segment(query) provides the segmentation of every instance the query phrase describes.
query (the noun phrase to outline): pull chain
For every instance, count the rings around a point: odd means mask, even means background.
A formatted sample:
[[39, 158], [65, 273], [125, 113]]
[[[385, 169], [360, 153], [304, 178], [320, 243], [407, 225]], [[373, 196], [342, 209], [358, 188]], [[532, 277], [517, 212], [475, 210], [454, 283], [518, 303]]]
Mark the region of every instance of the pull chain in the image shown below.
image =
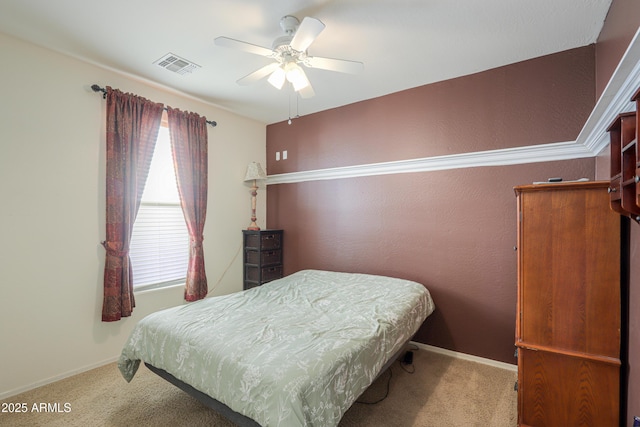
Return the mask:
[[292, 95], [296, 97], [296, 114], [294, 118], [299, 118], [299, 99], [297, 93], [293, 92], [290, 92], [289, 97], [289, 115], [288, 124], [290, 125], [292, 124], [291, 109], [291, 97]]

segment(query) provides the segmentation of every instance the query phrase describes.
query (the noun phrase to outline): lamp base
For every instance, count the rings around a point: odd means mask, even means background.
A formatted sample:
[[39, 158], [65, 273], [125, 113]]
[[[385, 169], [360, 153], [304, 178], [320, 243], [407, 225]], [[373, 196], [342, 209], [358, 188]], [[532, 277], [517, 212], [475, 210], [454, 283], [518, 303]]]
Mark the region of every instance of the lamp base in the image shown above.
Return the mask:
[[257, 190], [258, 188], [256, 184], [256, 180], [254, 179], [253, 185], [251, 188], [251, 197], [252, 195], [251, 201], [252, 213], [250, 226], [246, 229], [249, 230], [255, 231], [260, 230], [260, 228], [256, 222], [257, 218], [256, 217], [256, 202]]

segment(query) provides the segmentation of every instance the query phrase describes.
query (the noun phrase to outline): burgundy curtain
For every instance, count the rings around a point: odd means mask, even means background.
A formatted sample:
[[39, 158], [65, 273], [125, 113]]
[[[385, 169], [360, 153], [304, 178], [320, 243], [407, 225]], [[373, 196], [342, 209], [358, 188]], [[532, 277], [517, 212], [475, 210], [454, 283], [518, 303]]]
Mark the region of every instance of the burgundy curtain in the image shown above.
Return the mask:
[[129, 254], [129, 244], [132, 230], [139, 206], [158, 134], [164, 106], [147, 100], [143, 98], [107, 87], [106, 180], [106, 240], [102, 243], [106, 250], [104, 278], [104, 295], [102, 317], [102, 321], [115, 321], [123, 317], [130, 316], [135, 304]]
[[206, 214], [208, 181], [208, 143], [206, 118], [200, 116], [194, 113], [182, 112], [176, 109], [167, 108], [169, 128], [174, 164], [181, 204], [190, 238], [190, 249], [185, 292], [185, 301], [195, 301], [206, 297], [208, 291], [203, 252], [203, 232]]

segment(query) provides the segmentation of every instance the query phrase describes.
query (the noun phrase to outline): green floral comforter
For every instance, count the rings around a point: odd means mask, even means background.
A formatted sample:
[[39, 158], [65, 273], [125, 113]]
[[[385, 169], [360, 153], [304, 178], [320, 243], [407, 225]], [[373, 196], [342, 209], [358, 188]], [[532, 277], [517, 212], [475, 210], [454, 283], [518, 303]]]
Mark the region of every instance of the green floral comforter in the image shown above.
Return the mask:
[[138, 322], [122, 352], [118, 365], [125, 380], [132, 381], [141, 360], [168, 372], [177, 378], [265, 426], [335, 426], [349, 407], [372, 382], [383, 366], [417, 330], [434, 308], [430, 295], [423, 285], [410, 281], [379, 276], [311, 270], [305, 270], [250, 290], [220, 297], [214, 297], [153, 313]]

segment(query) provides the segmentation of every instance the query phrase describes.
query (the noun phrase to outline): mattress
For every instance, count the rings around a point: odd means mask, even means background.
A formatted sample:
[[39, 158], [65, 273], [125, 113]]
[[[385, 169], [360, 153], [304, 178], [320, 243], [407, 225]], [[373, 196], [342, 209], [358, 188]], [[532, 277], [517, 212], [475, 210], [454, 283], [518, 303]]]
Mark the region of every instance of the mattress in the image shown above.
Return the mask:
[[137, 324], [122, 351], [118, 366], [125, 379], [131, 382], [142, 360], [162, 370], [264, 426], [335, 426], [349, 407], [372, 382], [385, 364], [415, 333], [435, 307], [429, 293], [423, 285], [412, 281], [380, 276], [312, 270], [304, 270], [253, 289], [225, 296], [213, 297], [150, 314]]

